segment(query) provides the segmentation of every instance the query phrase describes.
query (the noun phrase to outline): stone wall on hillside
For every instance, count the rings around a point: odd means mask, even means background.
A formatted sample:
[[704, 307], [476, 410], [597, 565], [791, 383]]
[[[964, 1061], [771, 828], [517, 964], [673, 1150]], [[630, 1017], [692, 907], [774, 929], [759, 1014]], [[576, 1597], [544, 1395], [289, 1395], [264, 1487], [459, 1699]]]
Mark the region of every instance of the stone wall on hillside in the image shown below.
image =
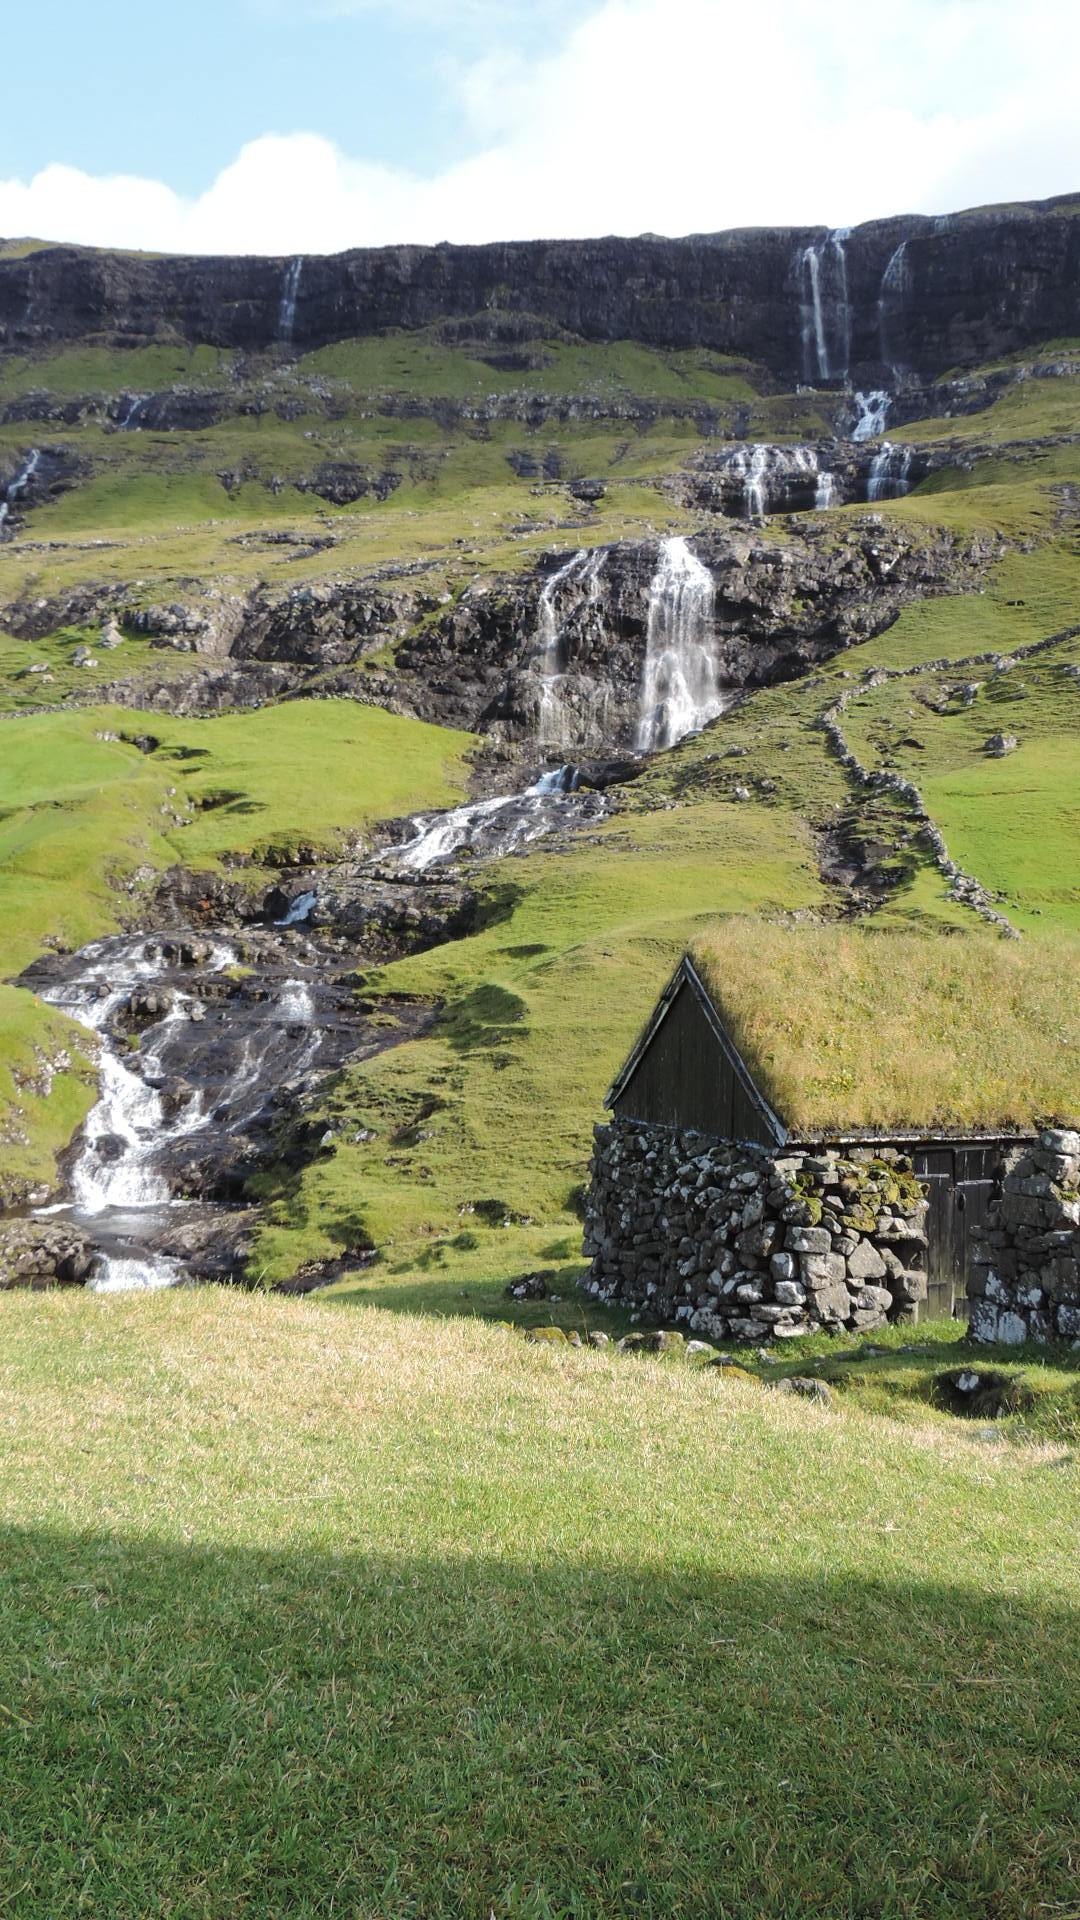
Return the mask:
[[1037, 1144], [1013, 1159], [989, 1210], [985, 1235], [968, 1284], [972, 1296], [971, 1335], [980, 1341], [1018, 1344], [1027, 1339], [1046, 1341], [1057, 1337], [1080, 1342], [1080, 1132], [1050, 1129], [1041, 1135]]
[[787, 1148], [775, 1151], [619, 1120], [596, 1127], [584, 1246], [592, 1265], [582, 1285], [591, 1296], [657, 1322], [683, 1324], [704, 1337], [758, 1342], [799, 1336], [820, 1328], [859, 1330], [913, 1317], [916, 1304], [926, 1296], [926, 1200], [907, 1157], [891, 1148]]

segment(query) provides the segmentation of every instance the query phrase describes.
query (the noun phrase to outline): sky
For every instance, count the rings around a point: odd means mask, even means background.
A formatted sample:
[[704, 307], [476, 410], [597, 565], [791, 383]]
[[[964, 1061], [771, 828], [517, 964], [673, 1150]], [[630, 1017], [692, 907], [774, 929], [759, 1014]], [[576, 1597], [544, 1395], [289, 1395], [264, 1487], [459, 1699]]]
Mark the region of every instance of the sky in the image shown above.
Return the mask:
[[456, 0], [41, 0], [4, 10], [3, 47], [6, 82], [0, 126], [0, 235], [172, 251], [310, 254], [353, 246], [649, 232], [680, 234], [759, 224], [852, 226], [862, 219], [1080, 192], [1080, 116], [1074, 107], [1080, 31], [1075, 0], [912, 0]]

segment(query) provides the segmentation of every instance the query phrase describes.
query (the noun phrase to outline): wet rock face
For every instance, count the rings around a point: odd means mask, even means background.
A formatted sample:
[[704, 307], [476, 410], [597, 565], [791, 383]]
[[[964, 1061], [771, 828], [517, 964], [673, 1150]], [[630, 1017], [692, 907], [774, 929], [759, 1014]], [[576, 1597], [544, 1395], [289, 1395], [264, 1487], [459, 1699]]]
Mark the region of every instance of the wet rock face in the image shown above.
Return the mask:
[[83, 1285], [89, 1276], [93, 1262], [93, 1251], [87, 1236], [69, 1224], [54, 1225], [42, 1220], [16, 1219], [0, 1223], [0, 1290], [19, 1288], [41, 1289], [58, 1285]]
[[[566, 330], [592, 340], [633, 338], [649, 344], [748, 354], [785, 377], [842, 377], [856, 368], [885, 364], [931, 375], [1074, 332], [1080, 270], [1077, 221], [1065, 201], [977, 212], [950, 219], [908, 218], [870, 223], [841, 238], [820, 229], [766, 229], [671, 240], [646, 238], [364, 250], [296, 262], [259, 258], [143, 258], [57, 246], [0, 262], [0, 344], [16, 352], [94, 334], [128, 346], [161, 338], [255, 350], [273, 345], [298, 354], [340, 339], [394, 327], [417, 328], [449, 323], [505, 351], [506, 322], [529, 317], [532, 332]], [[823, 313], [811, 312], [806, 255], [818, 251]], [[824, 348], [812, 366], [815, 324]]]
[[583, 1250], [593, 1263], [583, 1284], [586, 1293], [660, 1322], [680, 1322], [707, 1338], [749, 1341], [794, 1337], [822, 1328], [858, 1330], [913, 1317], [916, 1304], [926, 1296], [925, 1227], [927, 1204], [909, 1161], [892, 1148], [765, 1149], [617, 1120], [596, 1130]]
[[[401, 696], [420, 716], [518, 741], [542, 739], [545, 659], [540, 609], [544, 589], [561, 567], [565, 571], [554, 600], [559, 711], [557, 746], [574, 756], [633, 747], [638, 726], [652, 588], [659, 561], [659, 543], [621, 543], [566, 573], [567, 555], [550, 556], [536, 575], [476, 580], [443, 620], [433, 622], [400, 646], [395, 657]], [[836, 533], [793, 529], [783, 548], [736, 529], [709, 531], [693, 540], [695, 554], [709, 570], [715, 590], [712, 611], [721, 688], [730, 692], [790, 678], [888, 626], [904, 603], [920, 596], [974, 587], [995, 554], [989, 541], [960, 542], [949, 534], [918, 535], [868, 519]]]

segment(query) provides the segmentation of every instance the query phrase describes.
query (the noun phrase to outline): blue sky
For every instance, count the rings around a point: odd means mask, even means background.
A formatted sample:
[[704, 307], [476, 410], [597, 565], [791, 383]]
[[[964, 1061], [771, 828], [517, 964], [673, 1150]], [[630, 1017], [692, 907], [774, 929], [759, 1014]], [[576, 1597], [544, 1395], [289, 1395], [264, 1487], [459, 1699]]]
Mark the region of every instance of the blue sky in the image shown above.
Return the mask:
[[497, 24], [499, 41], [527, 54], [541, 49], [562, 25], [588, 11], [587, 3], [437, 7], [336, 3], [332, 0], [51, 0], [3, 7], [2, 50], [7, 76], [0, 119], [0, 176], [27, 176], [56, 161], [97, 173], [134, 172], [164, 179], [181, 193], [193, 194], [208, 186], [244, 143], [269, 132], [318, 131], [348, 152], [426, 170], [445, 163], [464, 150], [467, 134], [451, 79], [455, 67], [482, 55]]
[[1080, 10], [1074, 1], [955, 0], [765, 0], [439, 0], [45, 0], [6, 7], [2, 41], [6, 85], [0, 122], [0, 234], [195, 251], [319, 252], [352, 245], [647, 231], [679, 233], [761, 223], [838, 225], [901, 211], [941, 212], [982, 202], [1080, 191], [1080, 121], [1073, 96], [1080, 63]]

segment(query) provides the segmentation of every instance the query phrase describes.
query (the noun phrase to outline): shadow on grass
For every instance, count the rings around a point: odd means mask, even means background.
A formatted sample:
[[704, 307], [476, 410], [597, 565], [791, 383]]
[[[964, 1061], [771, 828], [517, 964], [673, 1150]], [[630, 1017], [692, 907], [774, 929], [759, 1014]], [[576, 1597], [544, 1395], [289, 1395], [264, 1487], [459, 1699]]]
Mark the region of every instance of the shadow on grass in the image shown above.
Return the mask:
[[769, 1578], [644, 1567], [539, 1566], [370, 1554], [186, 1549], [139, 1539], [9, 1531], [0, 1544], [0, 1742], [5, 1750], [3, 1912], [25, 1920], [93, 1913], [115, 1920], [308, 1917], [561, 1916], [864, 1916], [866, 1920], [1010, 1920], [1075, 1912], [1080, 1736], [1080, 1618], [1075, 1611], [943, 1585], [846, 1577]]
[[526, 1010], [526, 1002], [519, 996], [496, 985], [486, 985], [455, 1001], [440, 1019], [440, 1033], [455, 1051], [467, 1053], [484, 1050], [496, 1050], [505, 1047], [515, 1039]]
[[575, 1272], [560, 1274], [553, 1283], [554, 1298], [521, 1301], [506, 1295], [507, 1276], [470, 1278], [460, 1269], [441, 1269], [437, 1260], [421, 1258], [410, 1263], [409, 1274], [423, 1273], [431, 1277], [393, 1280], [378, 1266], [367, 1270], [355, 1285], [334, 1294], [332, 1305], [361, 1306], [436, 1319], [457, 1316], [510, 1324], [521, 1329], [552, 1325], [579, 1332], [583, 1338], [592, 1330], [603, 1331], [615, 1338], [629, 1329], [630, 1319], [626, 1312], [597, 1305], [578, 1290]]

